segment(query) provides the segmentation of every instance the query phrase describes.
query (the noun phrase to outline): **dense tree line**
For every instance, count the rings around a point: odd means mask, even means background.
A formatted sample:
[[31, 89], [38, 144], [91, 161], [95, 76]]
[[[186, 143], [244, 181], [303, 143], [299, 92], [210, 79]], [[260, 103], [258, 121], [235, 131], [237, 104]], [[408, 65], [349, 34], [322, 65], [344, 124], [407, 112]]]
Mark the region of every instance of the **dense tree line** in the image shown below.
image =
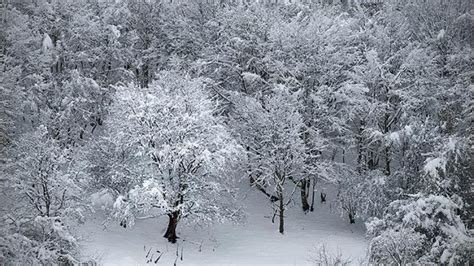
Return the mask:
[[239, 218], [240, 211], [232, 196], [234, 178], [242, 176], [271, 202], [280, 233], [284, 233], [285, 209], [296, 206], [305, 212], [313, 210], [316, 191], [323, 182], [337, 187], [336, 203], [343, 217], [350, 223], [366, 222], [369, 242], [368, 262], [389, 264], [424, 263], [460, 264], [473, 259], [472, 237], [468, 230], [473, 224], [472, 132], [472, 53], [471, 49], [473, 14], [469, 1], [425, 1], [389, 0], [372, 4], [339, 5], [335, 3], [280, 5], [213, 3], [208, 1], [168, 4], [153, 0], [43, 0], [39, 1], [5, 1], [2, 6], [0, 101], [0, 138], [2, 201], [2, 229], [0, 233], [0, 261], [31, 263], [73, 263], [78, 244], [69, 229], [89, 211], [88, 195], [105, 188], [117, 198], [110, 216], [126, 228], [137, 218], [166, 215], [170, 221], [165, 236], [171, 243], [177, 240], [177, 226], [181, 220], [206, 221]]

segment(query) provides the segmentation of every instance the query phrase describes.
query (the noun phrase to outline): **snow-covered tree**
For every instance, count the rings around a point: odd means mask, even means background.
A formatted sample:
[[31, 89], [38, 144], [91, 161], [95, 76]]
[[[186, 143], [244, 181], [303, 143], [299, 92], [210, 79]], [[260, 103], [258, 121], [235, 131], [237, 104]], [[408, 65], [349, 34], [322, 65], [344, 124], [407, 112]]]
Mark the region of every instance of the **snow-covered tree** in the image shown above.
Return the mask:
[[102, 119], [106, 112], [106, 108], [110, 101], [110, 97], [108, 89], [102, 88], [92, 79], [81, 76], [77, 71], [73, 71], [68, 79], [59, 87], [53, 84], [37, 88], [38, 98], [37, 106], [41, 109], [40, 115], [45, 117], [43, 123], [48, 123], [53, 137], [59, 140], [65, 145], [77, 145], [82, 140], [95, 131], [98, 126], [102, 124]]
[[[0, 6], [0, 161], [2, 189], [8, 196], [0, 213], [6, 226], [0, 230], [2, 256], [16, 263], [38, 264], [61, 263], [76, 247], [67, 240], [68, 220], [76, 206], [83, 206], [82, 188], [105, 189], [117, 197], [114, 214], [124, 226], [138, 217], [169, 216], [170, 224], [165, 235], [171, 242], [176, 240], [176, 227], [182, 218], [189, 217], [188, 221], [219, 219], [233, 215], [237, 208], [230, 203], [231, 176], [245, 174], [254, 186], [271, 200], [283, 233], [285, 211], [298, 193], [303, 211], [312, 210], [307, 200], [321, 179], [335, 187], [338, 210], [351, 221], [369, 220], [370, 256], [373, 263], [456, 263], [464, 261], [465, 231], [461, 222], [473, 227], [472, 126], [472, 8], [468, 0], [416, 0], [342, 1], [343, 5], [333, 5], [326, 1], [274, 5], [274, 1], [63, 0], [59, 1], [7, 1]], [[414, 217], [424, 217], [436, 225], [406, 223]], [[241, 143], [247, 160], [239, 164], [240, 147], [233, 139]], [[194, 78], [177, 74], [186, 72]], [[31, 250], [31, 260], [25, 260]], [[159, 72], [171, 69], [178, 72]]]
[[64, 149], [57, 140], [52, 137], [45, 126], [39, 126], [35, 131], [24, 133], [12, 142], [13, 147], [8, 150], [8, 159], [2, 168], [5, 179], [2, 184], [2, 191], [5, 201], [3, 208], [8, 211], [0, 217], [3, 225], [0, 234], [0, 256], [4, 262], [26, 264], [43, 264], [74, 263], [77, 249], [77, 239], [70, 234], [69, 225], [83, 221], [83, 214], [87, 207], [82, 201], [83, 181], [80, 171], [71, 159], [75, 155], [68, 149]]
[[22, 265], [56, 265], [77, 263], [76, 258], [78, 245], [77, 240], [70, 232], [69, 227], [60, 219], [56, 217], [48, 217], [38, 216], [33, 219], [23, 217], [13, 212], [12, 214], [1, 218], [2, 224], [0, 231], [0, 261], [5, 264]]
[[424, 235], [415, 231], [411, 228], [403, 228], [399, 229], [388, 229], [384, 231], [379, 235], [375, 237], [371, 240], [370, 252], [372, 261], [378, 263], [390, 264], [393, 263], [403, 265], [416, 261], [422, 251], [425, 239]]
[[337, 163], [331, 166], [332, 169], [330, 171], [337, 186], [338, 192], [336, 202], [343, 214], [348, 216], [350, 223], [355, 223], [357, 217], [359, 218], [366, 219], [370, 217], [379, 217], [387, 205], [390, 201], [388, 183], [388, 178], [380, 171], [371, 171], [364, 175], [362, 175], [352, 167], [343, 164]]
[[299, 104], [296, 95], [283, 85], [276, 85], [268, 95], [262, 96], [261, 103], [249, 97], [243, 97], [236, 112], [234, 124], [237, 128], [242, 144], [247, 148], [249, 173], [252, 182], [258, 186], [270, 189], [270, 193], [274, 198], [274, 212], [279, 218], [279, 232], [284, 234], [284, 217], [286, 208], [291, 202], [300, 180], [304, 178], [306, 153], [302, 135], [306, 129], [299, 111]]
[[381, 219], [373, 219], [368, 224], [368, 234], [372, 236], [369, 253], [371, 261], [375, 263], [402, 263], [414, 262], [425, 264], [433, 263], [438, 264], [462, 264], [467, 262], [472, 251], [472, 239], [457, 213], [462, 206], [455, 201], [443, 196], [416, 194], [405, 200], [398, 200], [391, 203]]
[[110, 116], [106, 122], [109, 136], [113, 137], [117, 147], [126, 147], [133, 160], [120, 162], [127, 166], [119, 168], [128, 172], [120, 177], [125, 178], [131, 189], [117, 198], [115, 205], [116, 211], [115, 215], [125, 223], [133, 224], [134, 218], [140, 214], [149, 216], [168, 215], [169, 224], [164, 236], [171, 242], [177, 242], [176, 228], [181, 218], [188, 218], [197, 221], [219, 220], [226, 217], [230, 217], [238, 212], [238, 208], [231, 205], [232, 194], [228, 185], [231, 180], [234, 162], [239, 159], [240, 147], [233, 139], [219, 116], [216, 104], [209, 96], [202, 80], [180, 75], [174, 72], [159, 72], [159, 79], [151, 83], [148, 89], [140, 89], [133, 85], [116, 87], [116, 93]]
[[81, 191], [79, 184], [78, 172], [73, 167], [70, 159], [72, 155], [70, 150], [62, 148], [57, 140], [53, 139], [45, 126], [40, 126], [37, 130], [23, 135], [19, 140], [14, 142], [14, 148], [9, 155], [9, 159], [6, 165], [6, 172], [9, 177], [8, 185], [15, 189], [27, 202], [36, 215], [46, 217], [51, 217], [62, 216], [77, 204]]

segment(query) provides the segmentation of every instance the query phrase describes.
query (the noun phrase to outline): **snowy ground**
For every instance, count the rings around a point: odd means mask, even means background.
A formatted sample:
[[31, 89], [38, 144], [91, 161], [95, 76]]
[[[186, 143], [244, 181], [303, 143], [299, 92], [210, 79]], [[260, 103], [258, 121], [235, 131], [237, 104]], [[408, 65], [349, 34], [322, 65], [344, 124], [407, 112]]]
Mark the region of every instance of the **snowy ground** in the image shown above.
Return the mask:
[[[364, 229], [361, 223], [354, 225], [350, 225], [337, 214], [332, 211], [330, 203], [324, 204], [317, 202], [315, 211], [306, 215], [296, 206], [288, 211], [284, 236], [278, 233], [278, 225], [271, 222], [271, 206], [259, 191], [242, 189], [240, 193], [247, 215], [246, 221], [240, 224], [228, 223], [211, 225], [204, 228], [190, 225], [185, 226], [181, 223], [178, 227], [178, 232], [180, 239], [177, 244], [169, 244], [162, 236], [166, 227], [167, 217], [137, 221], [133, 228], [124, 229], [116, 223], [110, 224], [105, 231], [101, 223], [105, 217], [97, 215], [80, 228], [79, 233], [83, 236], [82, 247], [85, 257], [93, 257], [102, 265], [146, 265], [148, 260], [146, 256], [153, 258], [149, 265], [153, 265], [158, 256], [162, 254], [156, 265], [172, 265], [176, 261], [176, 265], [309, 265], [318, 245], [325, 244], [327, 250], [334, 252], [340, 252], [345, 258], [351, 258], [353, 264], [358, 264], [358, 259], [364, 257], [367, 244], [364, 238]], [[332, 195], [328, 192], [329, 202]]]

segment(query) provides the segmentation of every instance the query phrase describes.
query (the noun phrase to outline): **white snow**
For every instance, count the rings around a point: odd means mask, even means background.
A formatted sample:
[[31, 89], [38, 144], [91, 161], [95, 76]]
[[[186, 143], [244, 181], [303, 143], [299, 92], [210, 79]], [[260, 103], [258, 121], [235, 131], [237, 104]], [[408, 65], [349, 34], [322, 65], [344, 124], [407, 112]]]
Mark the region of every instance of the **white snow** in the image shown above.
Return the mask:
[[383, 133], [377, 130], [373, 130], [373, 132], [371, 132], [370, 137], [375, 139], [379, 139], [383, 137], [384, 136]]
[[413, 130], [411, 125], [406, 125], [405, 128], [405, 133], [407, 136], [411, 136], [413, 134]]
[[[166, 228], [167, 220], [166, 216], [156, 219], [138, 220], [133, 228], [124, 229], [115, 222], [109, 225], [106, 231], [101, 224], [104, 217], [91, 218], [79, 231], [83, 236], [82, 247], [84, 254], [85, 261], [89, 258], [98, 258], [101, 265], [145, 265], [147, 261], [145, 257], [149, 250], [153, 257], [152, 266], [159, 254], [163, 254], [157, 265], [173, 265], [177, 257], [176, 254], [178, 249], [177, 265], [305, 265], [312, 264], [309, 258], [314, 257], [315, 248], [324, 244], [329, 251], [335, 254], [339, 252], [346, 258], [351, 258], [353, 264], [357, 264], [359, 260], [365, 256], [367, 244], [364, 238], [365, 229], [361, 222], [355, 225], [351, 225], [331, 210], [331, 203], [322, 204], [317, 201], [315, 205], [315, 211], [305, 215], [300, 209], [299, 204], [288, 210], [285, 222], [285, 235], [279, 234], [277, 221], [271, 222], [272, 213], [269, 201], [260, 192], [246, 188], [240, 191], [247, 213], [246, 220], [239, 224], [229, 222], [202, 227], [180, 223], [178, 227], [178, 234], [180, 238], [177, 244], [170, 244], [162, 236]], [[329, 202], [336, 196], [331, 190], [327, 191]]]
[[391, 132], [389, 136], [389, 140], [390, 139], [392, 143], [399, 144], [400, 142], [400, 136], [398, 132]]
[[108, 209], [112, 207], [114, 203], [114, 199], [113, 195], [107, 190], [105, 189], [91, 195], [91, 199], [90, 197], [91, 203], [93, 208], [97, 210], [104, 210]]
[[438, 171], [443, 171], [444, 173], [446, 166], [446, 160], [443, 158], [438, 157], [436, 158], [428, 158], [426, 161], [424, 168], [424, 172], [427, 174], [428, 174], [433, 177], [439, 177], [439, 175]]
[[444, 38], [444, 37], [446, 33], [447, 32], [443, 29], [441, 29], [438, 34], [437, 36], [437, 40], [439, 40], [443, 38]]
[[42, 43], [42, 51], [45, 52], [46, 52], [54, 48], [53, 42], [52, 41], [50, 37], [47, 33], [44, 33], [44, 35]]
[[243, 78], [246, 82], [251, 83], [262, 80], [261, 76], [257, 74], [249, 72], [243, 72], [242, 75]]
[[447, 148], [449, 152], [454, 152], [456, 151], [456, 147], [457, 141], [453, 138], [450, 137], [447, 144]]
[[112, 25], [110, 25], [110, 29], [115, 37], [115, 38], [119, 38], [121, 35], [120, 30], [116, 27], [118, 26]]
[[123, 204], [125, 198], [123, 197], [125, 196], [119, 195], [116, 199], [113, 205], [113, 208], [116, 209], [120, 209]]

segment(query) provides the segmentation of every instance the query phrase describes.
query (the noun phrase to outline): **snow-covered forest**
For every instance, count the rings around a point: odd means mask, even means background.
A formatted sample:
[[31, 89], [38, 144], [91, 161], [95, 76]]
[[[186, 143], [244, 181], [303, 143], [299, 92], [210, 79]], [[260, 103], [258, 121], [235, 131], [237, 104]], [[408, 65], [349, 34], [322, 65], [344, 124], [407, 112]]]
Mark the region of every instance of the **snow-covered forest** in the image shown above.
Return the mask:
[[365, 265], [374, 264], [397, 265], [466, 265], [474, 262], [474, 184], [471, 154], [474, 144], [472, 133], [474, 77], [471, 46], [474, 11], [471, 0], [297, 1], [227, 1], [93, 0], [5, 0], [0, 3], [0, 72], [0, 265], [72, 265], [85, 262], [89, 265]]

